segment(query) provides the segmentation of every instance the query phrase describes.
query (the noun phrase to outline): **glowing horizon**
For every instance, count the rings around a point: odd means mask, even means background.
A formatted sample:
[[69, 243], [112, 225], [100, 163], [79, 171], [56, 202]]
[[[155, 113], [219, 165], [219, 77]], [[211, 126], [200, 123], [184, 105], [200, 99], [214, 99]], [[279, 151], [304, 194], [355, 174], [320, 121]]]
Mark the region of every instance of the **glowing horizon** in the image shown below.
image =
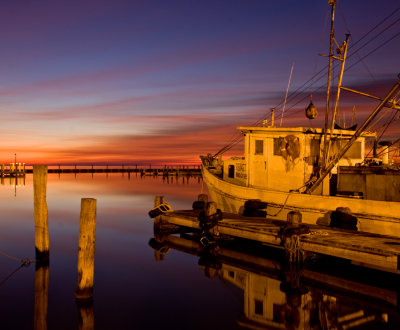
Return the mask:
[[[229, 1], [212, 2], [208, 1], [112, 1], [44, 1], [32, 3], [28, 1], [4, 3], [0, 15], [0, 35], [3, 51], [0, 55], [0, 107], [2, 119], [0, 163], [12, 163], [16, 152], [19, 161], [27, 163], [70, 164], [199, 163], [199, 155], [216, 152], [230, 141], [238, 126], [251, 125], [267, 115], [270, 109], [283, 102], [292, 63], [294, 68], [284, 119], [284, 126], [320, 125], [324, 115], [324, 89], [307, 88], [291, 102], [290, 96], [306, 81], [326, 65], [327, 60], [316, 54], [327, 54], [329, 13], [328, 1], [309, 3], [291, 1], [284, 3]], [[379, 35], [364, 47], [350, 52], [343, 85], [382, 97], [397, 80], [397, 55], [400, 47], [397, 23], [386, 29], [387, 35]], [[368, 31], [391, 13], [393, 22], [400, 13], [396, 1], [387, 1], [384, 6], [372, 1], [357, 0], [350, 3], [338, 1], [335, 34], [339, 44], [349, 28], [352, 35], [350, 45], [355, 44]], [[374, 106], [374, 102], [342, 92], [340, 120], [350, 122], [353, 105], [357, 107], [357, 122], [361, 121]], [[319, 110], [319, 119], [311, 124], [303, 115], [310, 92]], [[400, 128], [395, 126], [385, 132], [385, 138], [393, 140]], [[240, 144], [229, 152], [235, 156], [241, 153]], [[327, 84], [325, 76], [316, 86]], [[282, 107], [278, 107], [277, 116], [279, 122]], [[382, 49], [373, 50], [383, 43]]]

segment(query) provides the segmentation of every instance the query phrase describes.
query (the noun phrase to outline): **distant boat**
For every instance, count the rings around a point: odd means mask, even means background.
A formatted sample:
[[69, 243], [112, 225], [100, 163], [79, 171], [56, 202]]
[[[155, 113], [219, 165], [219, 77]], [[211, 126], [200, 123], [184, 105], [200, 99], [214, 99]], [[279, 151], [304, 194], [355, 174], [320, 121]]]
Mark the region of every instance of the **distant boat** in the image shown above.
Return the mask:
[[[329, 55], [329, 72], [331, 71], [333, 58], [341, 62], [337, 93], [330, 126], [326, 115], [324, 128], [296, 127], [275, 127], [273, 110], [269, 126], [239, 127], [244, 137], [244, 156], [222, 160], [221, 154], [201, 156], [203, 178], [209, 190], [210, 198], [224, 212], [238, 213], [253, 216], [262, 216], [274, 219], [285, 220], [289, 211], [301, 211], [303, 223], [307, 223], [336, 226], [346, 229], [353, 229], [385, 235], [400, 236], [400, 170], [389, 166], [388, 156], [390, 143], [382, 144], [384, 152], [382, 158], [367, 164], [365, 157], [366, 139], [376, 138], [375, 134], [366, 132], [366, 128], [384, 107], [399, 108], [391, 99], [400, 88], [399, 80], [383, 99], [378, 98], [381, 102], [358, 129], [354, 126], [344, 130], [335, 123], [335, 118], [341, 89], [350, 90], [341, 86], [349, 35], [343, 43], [338, 56], [333, 55], [332, 44], [333, 35], [331, 32], [331, 45]], [[306, 116], [311, 119], [316, 117], [316, 109], [311, 102], [306, 111]], [[335, 1], [329, 1], [332, 8], [332, 32], [334, 19]], [[327, 93], [327, 101], [330, 97], [330, 75], [329, 73]]]

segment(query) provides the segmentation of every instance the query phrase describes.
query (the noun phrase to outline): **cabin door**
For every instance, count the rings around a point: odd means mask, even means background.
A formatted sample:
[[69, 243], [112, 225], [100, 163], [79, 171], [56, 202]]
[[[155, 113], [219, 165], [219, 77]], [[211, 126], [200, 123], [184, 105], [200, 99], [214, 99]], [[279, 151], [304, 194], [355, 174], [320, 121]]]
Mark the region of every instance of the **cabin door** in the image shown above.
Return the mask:
[[251, 157], [249, 166], [250, 170], [250, 185], [257, 187], [267, 187], [267, 172], [268, 168], [267, 163], [267, 148], [266, 141], [262, 139], [255, 139], [252, 150], [250, 152]]

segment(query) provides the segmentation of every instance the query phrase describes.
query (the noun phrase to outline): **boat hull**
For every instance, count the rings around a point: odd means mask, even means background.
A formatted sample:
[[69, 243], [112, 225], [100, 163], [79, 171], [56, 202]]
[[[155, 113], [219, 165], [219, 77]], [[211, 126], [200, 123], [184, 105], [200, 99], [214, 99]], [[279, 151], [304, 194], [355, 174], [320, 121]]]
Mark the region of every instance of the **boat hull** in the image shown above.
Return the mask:
[[331, 213], [339, 207], [347, 207], [358, 220], [358, 230], [378, 234], [400, 237], [400, 202], [395, 202], [368, 200], [352, 198], [303, 194], [296, 192], [287, 192], [236, 185], [225, 181], [212, 173], [204, 166], [202, 166], [203, 179], [207, 186], [210, 196], [210, 200], [216, 202], [218, 208], [224, 212], [237, 213], [242, 214], [245, 201], [252, 199], [257, 199], [268, 203], [267, 210], [267, 218], [279, 220], [287, 220], [287, 214], [291, 211], [301, 211], [303, 223], [324, 225], [329, 227]]

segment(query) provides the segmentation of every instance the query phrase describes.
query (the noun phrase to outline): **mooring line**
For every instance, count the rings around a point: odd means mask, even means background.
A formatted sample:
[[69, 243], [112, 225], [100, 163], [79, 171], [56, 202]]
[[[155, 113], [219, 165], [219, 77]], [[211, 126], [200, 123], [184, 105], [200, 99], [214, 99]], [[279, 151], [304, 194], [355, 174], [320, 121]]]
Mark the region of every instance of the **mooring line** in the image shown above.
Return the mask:
[[28, 264], [22, 263], [21, 265], [12, 272], [0, 282], [0, 287], [16, 273], [22, 268], [25, 267], [27, 267], [31, 264], [29, 262]]
[[20, 258], [9, 255], [1, 251], [0, 250], [0, 254], [4, 256], [13, 260], [14, 260], [18, 261], [22, 263], [22, 266], [28, 265], [32, 263], [37, 261], [38, 260], [34, 260], [27, 258]]

